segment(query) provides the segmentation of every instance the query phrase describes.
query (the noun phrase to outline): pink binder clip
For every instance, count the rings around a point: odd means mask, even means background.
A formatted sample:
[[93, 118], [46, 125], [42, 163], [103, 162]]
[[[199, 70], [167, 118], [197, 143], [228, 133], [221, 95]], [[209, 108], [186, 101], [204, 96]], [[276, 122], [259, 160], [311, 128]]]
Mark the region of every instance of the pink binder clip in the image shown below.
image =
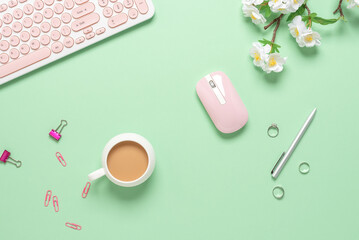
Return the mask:
[[66, 165], [66, 162], [60, 152], [56, 152], [56, 156], [59, 161], [62, 165], [64, 167], [66, 167], [67, 163]]
[[44, 205], [46, 208], [48, 206], [51, 199], [52, 191], [51, 190], [47, 190], [45, 198]]
[[[10, 156], [11, 153], [6, 150], [5, 150], [2, 155], [1, 154], [0, 161], [1, 161], [5, 163], [8, 162], [15, 165], [17, 168], [21, 167], [22, 163], [21, 161], [15, 160], [12, 158]], [[10, 159], [11, 161], [8, 160]]]
[[80, 225], [72, 223], [66, 222], [65, 225], [66, 226], [73, 229], [77, 230], [81, 230], [82, 228]]
[[59, 211], [59, 207], [58, 200], [57, 196], [53, 196], [53, 205], [56, 213], [57, 212]]
[[71, 223], [67, 222], [66, 224], [65, 222], [65, 226], [76, 230], [81, 230], [81, 226], [77, 224], [73, 223]]
[[87, 198], [86, 197], [89, 191], [91, 184], [90, 182], [87, 182], [83, 190], [82, 195], [83, 198]]
[[61, 120], [60, 125], [55, 129], [57, 130], [52, 129], [49, 134], [52, 137], [56, 140], [57, 140], [58, 142], [61, 137], [61, 133], [63, 129], [67, 124], [67, 121], [65, 120]]

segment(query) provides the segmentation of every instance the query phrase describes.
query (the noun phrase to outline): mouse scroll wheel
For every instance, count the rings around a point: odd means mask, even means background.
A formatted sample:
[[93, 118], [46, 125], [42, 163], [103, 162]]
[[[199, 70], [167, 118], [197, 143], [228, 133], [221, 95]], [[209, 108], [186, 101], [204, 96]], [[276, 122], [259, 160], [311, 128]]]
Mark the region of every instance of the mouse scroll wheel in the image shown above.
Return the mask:
[[209, 83], [212, 88], [215, 88], [216, 87], [215, 83], [211, 80], [210, 79]]

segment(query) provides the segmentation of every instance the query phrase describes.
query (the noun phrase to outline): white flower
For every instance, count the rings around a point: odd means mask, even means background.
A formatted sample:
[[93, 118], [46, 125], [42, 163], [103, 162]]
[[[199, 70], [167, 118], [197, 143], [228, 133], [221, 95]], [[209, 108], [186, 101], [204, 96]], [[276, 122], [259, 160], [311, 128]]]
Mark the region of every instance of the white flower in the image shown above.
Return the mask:
[[268, 44], [264, 46], [260, 43], [259, 42], [255, 42], [254, 41], [253, 46], [250, 51], [250, 56], [253, 57], [253, 62], [255, 66], [262, 67], [262, 69], [264, 65], [268, 58], [268, 53], [270, 52], [271, 48]]
[[304, 0], [288, 0], [289, 4], [288, 11], [291, 12], [296, 12], [299, 8], [304, 2]]
[[283, 65], [286, 61], [286, 58], [282, 58], [279, 53], [273, 53], [269, 55], [268, 60], [262, 69], [268, 73], [272, 72], [281, 72], [283, 69]]
[[244, 14], [244, 16], [249, 17], [251, 18], [253, 23], [256, 24], [265, 23], [266, 21], [266, 20], [263, 15], [259, 13], [259, 11], [255, 6], [251, 5], [243, 5], [242, 9]]
[[294, 38], [297, 38], [302, 35], [302, 34], [306, 29], [305, 24], [302, 20], [302, 17], [300, 16], [296, 16], [288, 26], [291, 34]]
[[262, 3], [264, 1], [262, 0], [242, 0], [242, 4], [249, 5], [258, 5]]
[[270, 0], [268, 3], [269, 8], [270, 6], [271, 11], [275, 13], [279, 12], [284, 14], [288, 14], [290, 11], [289, 11], [291, 8], [290, 2], [287, 0]]
[[321, 40], [320, 34], [317, 32], [312, 31], [310, 28], [306, 30], [297, 38], [297, 41], [300, 47], [309, 47], [320, 46], [321, 44], [320, 40]]
[[359, 6], [359, 0], [348, 0], [349, 4], [348, 4], [347, 8], [354, 8], [355, 6]]

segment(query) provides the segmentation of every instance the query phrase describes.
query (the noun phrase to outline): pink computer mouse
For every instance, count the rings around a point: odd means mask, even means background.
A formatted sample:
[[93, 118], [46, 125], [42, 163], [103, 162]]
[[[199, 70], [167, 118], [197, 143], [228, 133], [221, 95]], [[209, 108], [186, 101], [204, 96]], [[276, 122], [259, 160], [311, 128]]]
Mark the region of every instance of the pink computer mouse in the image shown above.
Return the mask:
[[232, 133], [240, 129], [247, 123], [248, 119], [248, 113], [246, 108], [238, 94], [227, 75], [222, 72], [215, 72], [208, 75], [203, 78], [197, 83], [196, 90], [199, 97], [201, 101], [213, 122], [218, 130], [224, 133]]

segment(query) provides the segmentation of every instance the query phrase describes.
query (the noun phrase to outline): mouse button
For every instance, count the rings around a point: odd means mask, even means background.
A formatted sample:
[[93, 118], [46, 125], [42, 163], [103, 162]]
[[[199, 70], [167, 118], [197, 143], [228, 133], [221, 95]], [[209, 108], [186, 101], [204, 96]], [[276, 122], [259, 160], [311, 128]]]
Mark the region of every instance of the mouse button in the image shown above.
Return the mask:
[[222, 75], [218, 74], [214, 74], [213, 76], [212, 74], [212, 79], [213, 79], [216, 85], [224, 97], [225, 97], [226, 94], [223, 82], [223, 78]]

